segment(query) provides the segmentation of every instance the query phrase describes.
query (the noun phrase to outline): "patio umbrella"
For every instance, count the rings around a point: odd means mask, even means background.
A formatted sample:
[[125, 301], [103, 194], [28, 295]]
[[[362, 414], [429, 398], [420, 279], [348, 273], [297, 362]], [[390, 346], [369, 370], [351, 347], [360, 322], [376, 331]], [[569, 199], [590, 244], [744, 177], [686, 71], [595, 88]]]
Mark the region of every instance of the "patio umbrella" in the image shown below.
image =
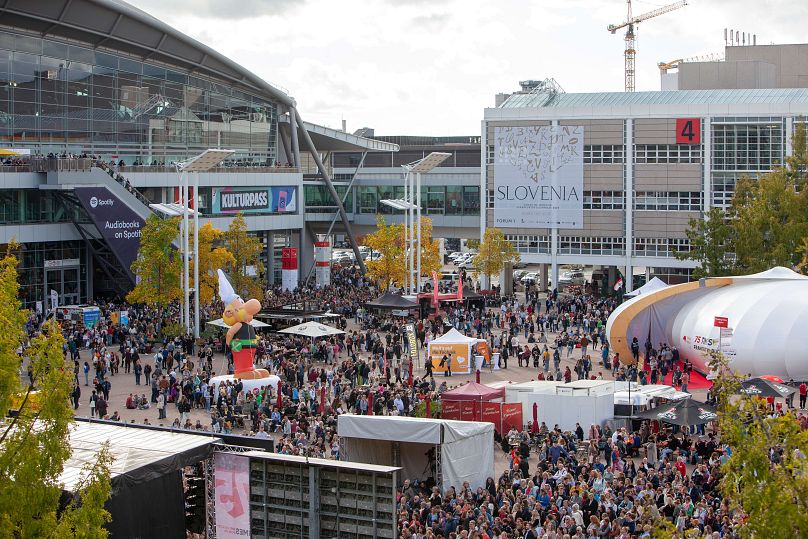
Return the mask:
[[427, 395], [426, 400], [426, 410], [425, 417], [430, 418], [431, 418], [431, 400]]
[[533, 405], [533, 410], [532, 408], [533, 414], [532, 431], [534, 434], [538, 433], [539, 428], [538, 427], [538, 404], [534, 402]]
[[763, 375], [759, 377], [761, 378], [772, 382], [779, 383], [784, 383], [783, 379], [775, 375]]
[[797, 389], [783, 384], [777, 383], [761, 377], [757, 377], [742, 381], [738, 393], [749, 396], [755, 396], [765, 398], [769, 397], [784, 398], [789, 396], [794, 393]]
[[[224, 323], [223, 319], [219, 318], [214, 320], [208, 321], [207, 324], [222, 328], [227, 328], [231, 327]], [[253, 319], [249, 324], [254, 328], [262, 328], [269, 327], [269, 325], [265, 323], [255, 319]]]
[[685, 426], [705, 424], [718, 419], [717, 409], [711, 406], [691, 399], [684, 399], [636, 414], [638, 418], [650, 419], [681, 426]]
[[334, 335], [340, 335], [345, 333], [344, 331], [316, 322], [307, 322], [278, 331], [280, 333], [293, 334], [312, 338], [323, 337]]

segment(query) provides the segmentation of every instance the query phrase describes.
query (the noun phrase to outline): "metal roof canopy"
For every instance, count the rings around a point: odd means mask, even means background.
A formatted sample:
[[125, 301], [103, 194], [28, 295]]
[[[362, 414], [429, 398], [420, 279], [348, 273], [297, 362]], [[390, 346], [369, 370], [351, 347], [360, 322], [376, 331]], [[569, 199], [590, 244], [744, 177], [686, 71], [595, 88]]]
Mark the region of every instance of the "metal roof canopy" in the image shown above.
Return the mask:
[[[173, 217], [182, 216], [186, 211], [183, 205], [178, 203], [153, 203], [148, 205], [152, 210], [160, 214], [165, 217]], [[192, 216], [197, 213], [194, 209], [190, 208], [187, 211], [189, 216]]]
[[404, 211], [417, 208], [417, 205], [404, 199], [383, 199], [379, 201], [380, 203], [397, 210]]
[[439, 152], [432, 152], [424, 158], [402, 166], [407, 170], [414, 173], [428, 173], [443, 162], [448, 158], [451, 157], [451, 153]]
[[186, 161], [182, 162], [176, 164], [178, 170], [182, 172], [204, 172], [216, 167], [236, 152], [234, 150], [222, 149], [207, 149], [200, 154], [191, 158]]
[[207, 455], [212, 443], [222, 443], [219, 438], [176, 432], [134, 428], [107, 422], [92, 422], [78, 421], [70, 427], [69, 441], [73, 454], [65, 463], [59, 481], [65, 490], [72, 491], [84, 476], [83, 469], [84, 465], [95, 461], [99, 450], [104, 443], [108, 443], [110, 452], [114, 459], [111, 465], [111, 477], [113, 481], [118, 477], [158, 463], [165, 464], [166, 459], [178, 458], [177, 466], [193, 463], [199, 460], [200, 455]]
[[[303, 130], [307, 131], [318, 151], [322, 152], [333, 151], [361, 151], [384, 152], [399, 152], [399, 145], [391, 143], [363, 137], [328, 127], [304, 121], [302, 125], [298, 121], [298, 139], [303, 140]], [[291, 128], [288, 117], [284, 116], [278, 119], [279, 127], [287, 134]]]

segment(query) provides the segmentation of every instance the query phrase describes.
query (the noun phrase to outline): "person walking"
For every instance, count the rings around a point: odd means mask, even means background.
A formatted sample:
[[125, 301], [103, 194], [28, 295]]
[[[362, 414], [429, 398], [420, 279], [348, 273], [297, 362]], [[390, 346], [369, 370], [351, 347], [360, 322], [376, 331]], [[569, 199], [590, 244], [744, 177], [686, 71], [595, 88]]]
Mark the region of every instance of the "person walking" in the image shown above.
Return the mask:
[[804, 380], [799, 387], [799, 406], [802, 411], [806, 408], [806, 398], [808, 395], [808, 387]]

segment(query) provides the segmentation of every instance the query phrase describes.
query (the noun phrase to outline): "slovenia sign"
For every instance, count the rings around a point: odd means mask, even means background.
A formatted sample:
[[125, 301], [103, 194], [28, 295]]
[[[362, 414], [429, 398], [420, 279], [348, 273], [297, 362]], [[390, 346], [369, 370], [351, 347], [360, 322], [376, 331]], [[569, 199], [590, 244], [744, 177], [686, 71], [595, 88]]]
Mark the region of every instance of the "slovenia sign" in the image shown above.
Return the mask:
[[557, 228], [578, 229], [583, 228], [583, 164], [584, 128], [580, 126], [523, 126], [519, 127], [496, 127], [494, 137], [494, 226], [504, 228]]

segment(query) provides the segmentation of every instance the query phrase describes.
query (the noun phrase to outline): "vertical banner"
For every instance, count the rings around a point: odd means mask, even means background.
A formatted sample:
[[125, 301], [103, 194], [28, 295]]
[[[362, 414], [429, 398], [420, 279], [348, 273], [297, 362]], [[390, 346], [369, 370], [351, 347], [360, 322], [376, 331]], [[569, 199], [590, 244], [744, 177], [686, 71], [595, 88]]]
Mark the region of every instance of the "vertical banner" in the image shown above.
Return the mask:
[[299, 280], [298, 259], [298, 249], [294, 248], [282, 248], [282, 289], [285, 291], [291, 291], [297, 288]]
[[477, 403], [473, 401], [460, 401], [460, 419], [466, 421], [475, 421], [479, 418], [476, 417], [476, 407]]
[[494, 137], [494, 216], [495, 226], [503, 228], [556, 228], [583, 229], [583, 166], [584, 126], [535, 126], [496, 127]]
[[414, 324], [406, 324], [406, 330], [409, 347], [409, 351], [411, 360], [417, 365], [419, 357], [419, 352], [415, 329]]
[[40, 315], [43, 314], [43, 302], [41, 301], [36, 301], [36, 314]]
[[501, 434], [502, 433], [501, 414], [501, 403], [493, 402], [481, 402], [481, 408], [480, 421], [493, 423], [495, 431]]
[[50, 292], [51, 309], [55, 311], [58, 308], [59, 304], [59, 299], [58, 294], [56, 290], [51, 289]]
[[120, 326], [125, 327], [129, 326], [129, 321], [128, 310], [121, 310], [120, 313]]
[[520, 431], [523, 429], [523, 412], [522, 403], [506, 403], [502, 405], [502, 425], [503, 433], [506, 433], [513, 427]]
[[326, 235], [317, 235], [317, 239], [314, 250], [315, 260], [315, 270], [316, 286], [321, 287], [330, 285], [331, 277], [331, 258], [332, 254], [331, 243]]
[[110, 321], [114, 326], [118, 326], [120, 323], [120, 311], [111, 311], [109, 314]]
[[215, 500], [214, 504], [215, 512], [216, 537], [220, 539], [227, 538], [237, 538], [242, 539], [251, 535], [249, 501], [249, 457], [233, 453], [214, 453]]
[[142, 218], [105, 187], [77, 187], [73, 190], [80, 203], [121, 265], [128, 275], [133, 276], [131, 267], [137, 257], [140, 241], [141, 232], [145, 222]]

